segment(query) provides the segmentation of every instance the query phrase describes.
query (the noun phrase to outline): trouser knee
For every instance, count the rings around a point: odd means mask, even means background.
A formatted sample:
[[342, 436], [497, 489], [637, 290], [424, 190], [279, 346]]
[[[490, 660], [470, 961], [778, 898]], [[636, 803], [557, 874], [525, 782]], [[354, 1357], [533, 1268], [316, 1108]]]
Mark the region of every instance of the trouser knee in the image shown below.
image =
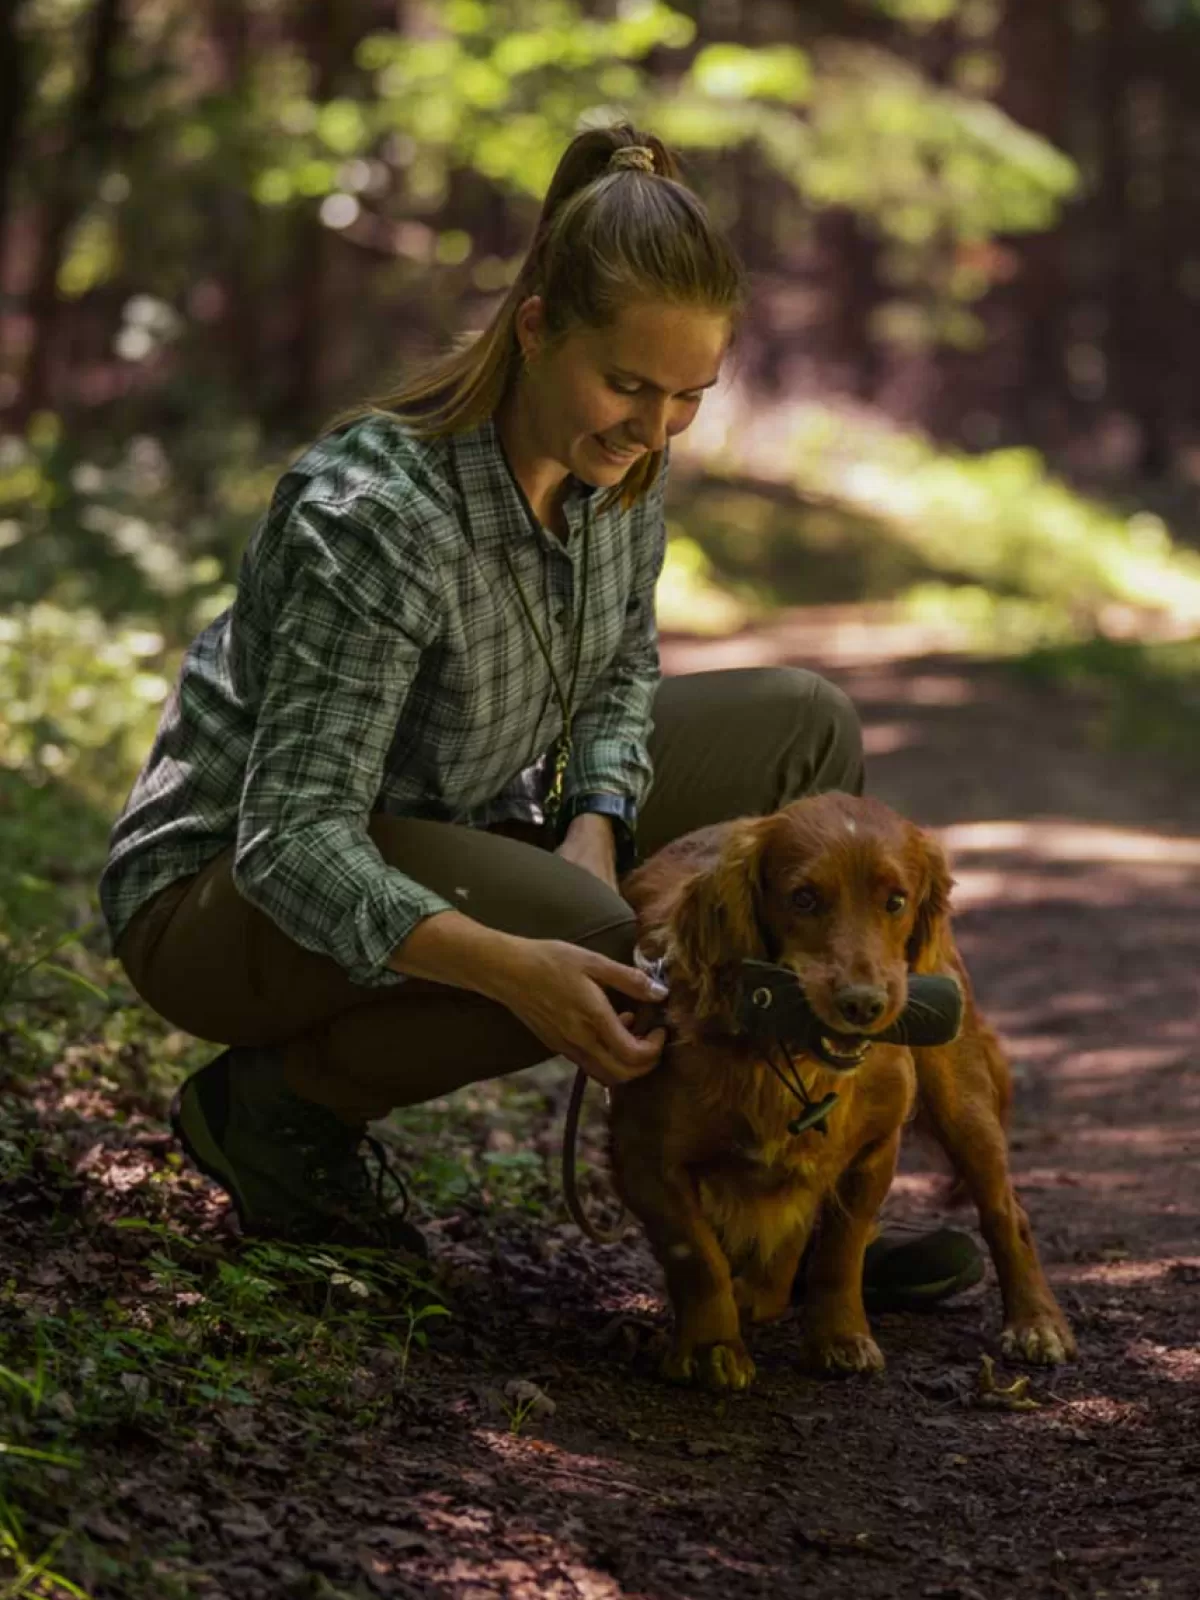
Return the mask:
[[846, 692], [819, 674], [801, 668], [783, 667], [774, 670], [779, 674], [777, 690], [795, 732], [785, 769], [782, 805], [803, 796], [836, 790], [861, 795], [864, 783], [863, 736], [857, 710]]

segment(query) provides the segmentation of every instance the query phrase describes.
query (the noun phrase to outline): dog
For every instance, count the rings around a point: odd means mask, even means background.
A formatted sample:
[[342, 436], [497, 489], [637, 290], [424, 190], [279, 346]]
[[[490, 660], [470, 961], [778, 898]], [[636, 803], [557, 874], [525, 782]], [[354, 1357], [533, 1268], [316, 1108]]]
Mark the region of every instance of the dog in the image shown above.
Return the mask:
[[[801, 1362], [820, 1374], [871, 1373], [885, 1365], [865, 1316], [862, 1295], [863, 1256], [894, 1174], [903, 1131], [917, 1104], [973, 1201], [998, 1274], [1005, 1314], [1002, 1349], [1034, 1363], [1056, 1364], [1076, 1353], [1072, 1334], [1043, 1274], [1025, 1212], [1012, 1191], [1005, 1130], [1012, 1081], [999, 1041], [979, 1013], [949, 926], [951, 880], [945, 855], [932, 837], [876, 799], [835, 792], [799, 800], [775, 813], [704, 827], [669, 844], [623, 878], [620, 890], [637, 915], [639, 958], [660, 963], [671, 992], [664, 1006], [669, 1039], [655, 1071], [610, 1090], [610, 1156], [617, 1193], [640, 1221], [664, 1273], [675, 1324], [664, 1376], [721, 1390], [745, 1388], [755, 1375], [743, 1330], [785, 1313], [807, 1248]], [[916, 1049], [878, 1042], [864, 1052], [845, 1043], [833, 1066], [813, 1055], [790, 1061], [810, 1101], [837, 1095], [820, 1127], [791, 1133], [799, 1101], [739, 1021], [740, 964], [746, 957], [776, 963], [796, 974], [809, 1006], [835, 1041], [884, 1033], [905, 1010], [909, 974], [953, 973], [963, 992], [963, 1024], [953, 1044]]]

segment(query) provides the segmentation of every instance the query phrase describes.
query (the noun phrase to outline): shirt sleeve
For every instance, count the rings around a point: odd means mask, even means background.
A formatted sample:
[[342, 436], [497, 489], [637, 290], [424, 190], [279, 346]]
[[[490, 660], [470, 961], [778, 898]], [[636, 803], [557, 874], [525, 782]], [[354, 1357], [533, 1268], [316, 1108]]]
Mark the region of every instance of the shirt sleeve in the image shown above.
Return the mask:
[[390, 505], [331, 505], [300, 501], [288, 517], [285, 579], [241, 797], [233, 877], [240, 893], [274, 920], [297, 944], [332, 957], [355, 983], [381, 986], [404, 980], [385, 965], [395, 948], [424, 917], [451, 908], [449, 902], [385, 863], [366, 831], [389, 751], [424, 649], [440, 632], [441, 596], [420, 540], [396, 537], [403, 513]]
[[623, 632], [611, 663], [592, 688], [574, 720], [572, 754], [564, 781], [565, 802], [586, 794], [615, 793], [627, 799], [626, 818], [632, 826], [653, 777], [647, 741], [652, 725], [652, 705], [661, 674], [654, 595], [665, 557], [666, 537], [664, 506], [669, 457], [665, 454], [658, 476], [642, 505], [639, 541], [642, 552], [626, 606]]

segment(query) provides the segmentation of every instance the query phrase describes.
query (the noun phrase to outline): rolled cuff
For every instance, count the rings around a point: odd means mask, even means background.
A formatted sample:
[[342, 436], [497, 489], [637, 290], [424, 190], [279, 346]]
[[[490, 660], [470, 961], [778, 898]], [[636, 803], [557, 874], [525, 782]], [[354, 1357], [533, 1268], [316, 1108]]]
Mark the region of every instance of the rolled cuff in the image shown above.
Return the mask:
[[347, 824], [327, 821], [286, 840], [258, 840], [240, 851], [233, 870], [235, 887], [300, 946], [331, 957], [354, 983], [368, 987], [386, 987], [406, 980], [386, 965], [396, 949], [424, 917], [454, 908], [446, 899], [383, 862], [373, 844], [359, 839], [347, 842]]

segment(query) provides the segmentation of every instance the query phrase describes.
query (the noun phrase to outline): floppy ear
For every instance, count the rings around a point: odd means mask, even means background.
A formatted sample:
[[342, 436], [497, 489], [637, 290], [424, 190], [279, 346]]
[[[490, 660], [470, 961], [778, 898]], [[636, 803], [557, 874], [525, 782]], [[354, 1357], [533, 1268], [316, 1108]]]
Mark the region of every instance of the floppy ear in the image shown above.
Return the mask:
[[916, 829], [919, 850], [922, 861], [922, 882], [914, 925], [906, 947], [906, 959], [910, 971], [928, 973], [946, 969], [951, 965], [952, 945], [949, 926], [950, 894], [953, 883], [945, 854], [940, 844], [929, 834]]
[[768, 959], [761, 915], [761, 855], [770, 831], [771, 818], [750, 818], [732, 824], [717, 862], [710, 868], [695, 873], [684, 885], [671, 919], [669, 956], [674, 972], [697, 992], [697, 1014], [700, 1019], [715, 1020], [736, 1032], [736, 966], [744, 958]]

